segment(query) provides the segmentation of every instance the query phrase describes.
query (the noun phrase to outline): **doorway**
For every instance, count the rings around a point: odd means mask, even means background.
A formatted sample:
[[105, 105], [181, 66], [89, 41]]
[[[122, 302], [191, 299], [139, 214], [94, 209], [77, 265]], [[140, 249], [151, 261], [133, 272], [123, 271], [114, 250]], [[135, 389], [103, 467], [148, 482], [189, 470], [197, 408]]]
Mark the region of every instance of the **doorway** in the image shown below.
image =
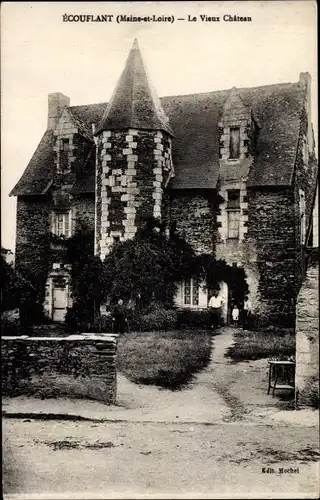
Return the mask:
[[53, 288], [52, 299], [53, 303], [52, 312], [52, 317], [53, 321], [58, 322], [64, 322], [67, 311], [68, 301], [68, 288], [66, 278], [58, 276], [53, 279]]

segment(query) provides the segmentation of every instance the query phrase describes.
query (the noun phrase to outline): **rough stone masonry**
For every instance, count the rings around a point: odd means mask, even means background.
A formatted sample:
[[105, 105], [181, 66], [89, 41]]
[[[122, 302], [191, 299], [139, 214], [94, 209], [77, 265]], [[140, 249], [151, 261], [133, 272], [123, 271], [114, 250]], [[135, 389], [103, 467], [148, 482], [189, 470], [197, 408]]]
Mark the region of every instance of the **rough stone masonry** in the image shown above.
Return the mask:
[[319, 397], [319, 266], [318, 262], [313, 261], [307, 270], [307, 274], [298, 296], [297, 305], [296, 336], [296, 359], [295, 396], [297, 406], [314, 405]]
[[22, 394], [33, 395], [43, 398], [64, 396], [86, 398], [103, 401], [108, 404], [114, 404], [116, 400], [116, 369], [117, 335], [105, 334], [100, 335], [88, 334], [83, 334], [59, 338], [53, 337], [2, 337], [1, 341], [2, 359], [2, 393], [9, 396]]

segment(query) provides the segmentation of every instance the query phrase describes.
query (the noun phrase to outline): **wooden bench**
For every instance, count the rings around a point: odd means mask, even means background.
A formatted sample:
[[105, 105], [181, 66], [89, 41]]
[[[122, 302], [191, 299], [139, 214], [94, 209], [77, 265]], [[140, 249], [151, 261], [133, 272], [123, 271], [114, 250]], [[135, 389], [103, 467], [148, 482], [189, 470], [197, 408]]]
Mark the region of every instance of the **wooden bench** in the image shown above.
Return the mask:
[[274, 397], [275, 389], [290, 390], [294, 391], [295, 387], [294, 385], [295, 371], [295, 361], [268, 360], [269, 366], [268, 391], [269, 395], [271, 387], [272, 389], [272, 397]]

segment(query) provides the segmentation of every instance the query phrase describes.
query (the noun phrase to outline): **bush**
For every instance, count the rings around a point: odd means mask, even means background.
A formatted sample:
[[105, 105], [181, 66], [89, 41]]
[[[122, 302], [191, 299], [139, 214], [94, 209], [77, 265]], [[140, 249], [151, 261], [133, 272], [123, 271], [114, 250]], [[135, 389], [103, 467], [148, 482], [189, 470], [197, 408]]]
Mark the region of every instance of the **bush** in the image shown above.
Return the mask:
[[18, 309], [14, 309], [12, 310], [6, 311], [2, 313], [1, 320], [1, 324], [2, 336], [17, 336], [22, 335], [20, 326], [19, 311]]
[[176, 327], [177, 319], [177, 312], [174, 310], [165, 309], [161, 307], [157, 306], [153, 309], [146, 313], [139, 315], [138, 311], [132, 311], [128, 316], [130, 324], [130, 329], [133, 331], [138, 331], [140, 330], [145, 332], [150, 331], [164, 331], [172, 329]]
[[202, 310], [194, 311], [189, 309], [183, 310], [177, 311], [177, 327], [179, 328], [183, 327], [194, 328], [210, 328], [210, 310]]

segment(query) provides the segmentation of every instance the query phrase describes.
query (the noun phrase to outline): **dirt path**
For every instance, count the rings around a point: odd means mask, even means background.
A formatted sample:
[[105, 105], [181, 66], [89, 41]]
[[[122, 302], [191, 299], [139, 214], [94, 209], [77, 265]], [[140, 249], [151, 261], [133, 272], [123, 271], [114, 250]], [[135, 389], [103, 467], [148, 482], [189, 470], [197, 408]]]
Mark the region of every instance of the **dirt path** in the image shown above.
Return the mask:
[[21, 413], [47, 413], [79, 415], [89, 418], [127, 421], [178, 422], [210, 423], [221, 422], [241, 422], [273, 423], [274, 419], [280, 412], [282, 406], [278, 398], [273, 398], [266, 393], [268, 370], [267, 360], [260, 360], [252, 362], [234, 363], [226, 356], [228, 349], [233, 343], [235, 328], [225, 327], [220, 330], [218, 335], [212, 337], [212, 348], [210, 361], [206, 368], [196, 375], [186, 388], [174, 391], [157, 387], [132, 383], [122, 373], [118, 374], [117, 406], [107, 406], [97, 401], [75, 400], [65, 398], [41, 400], [26, 397], [10, 398], [4, 398], [2, 407], [5, 411]]
[[[172, 391], [154, 386], [139, 385], [131, 382], [120, 373], [118, 380], [118, 405], [126, 409], [126, 414], [138, 419], [143, 418], [154, 421], [172, 421], [179, 419], [184, 422], [215, 422], [258, 421], [263, 423], [267, 417], [270, 417], [281, 408], [281, 401], [266, 394], [268, 365], [266, 360], [260, 360], [252, 362], [234, 363], [226, 356], [229, 348], [234, 344], [234, 335], [237, 330], [231, 327], [224, 327], [219, 330], [219, 334], [212, 338], [211, 359], [206, 368], [196, 375], [187, 388], [177, 391]], [[118, 413], [122, 412], [119, 407]]]
[[124, 376], [120, 373], [118, 376], [118, 407], [126, 408], [126, 414], [131, 417], [135, 416], [138, 418], [142, 415], [145, 419], [159, 422], [172, 421], [178, 419], [184, 422], [213, 422], [222, 421], [230, 415], [230, 410], [229, 406], [223, 397], [216, 389], [214, 381], [214, 375], [217, 350], [219, 359], [218, 363], [222, 362], [223, 358], [223, 354], [229, 345], [231, 340], [230, 336], [223, 340], [221, 335], [212, 339], [213, 344], [210, 361], [207, 367], [194, 377], [187, 387], [180, 390], [173, 391], [153, 386], [149, 386], [132, 383]]

